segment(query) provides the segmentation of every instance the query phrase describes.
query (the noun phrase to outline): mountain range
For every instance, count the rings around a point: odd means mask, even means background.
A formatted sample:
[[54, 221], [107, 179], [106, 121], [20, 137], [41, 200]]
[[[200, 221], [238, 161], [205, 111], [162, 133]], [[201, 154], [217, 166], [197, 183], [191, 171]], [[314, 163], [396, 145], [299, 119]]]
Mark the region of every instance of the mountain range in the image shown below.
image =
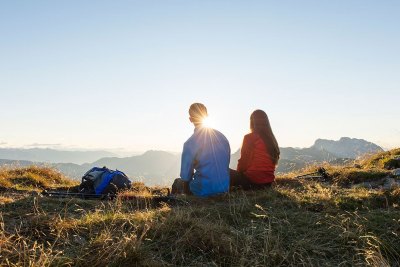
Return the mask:
[[[23, 166], [35, 164], [38, 165], [48, 165], [56, 168], [66, 175], [79, 180], [85, 172], [92, 167], [97, 166], [101, 167], [106, 166], [112, 169], [117, 169], [123, 171], [134, 180], [138, 180], [143, 182], [147, 185], [166, 185], [171, 184], [174, 178], [179, 177], [180, 163], [180, 159], [181, 155], [163, 151], [148, 151], [141, 155], [121, 158], [117, 157], [112, 153], [104, 151], [78, 152], [52, 150], [50, 149], [28, 149], [25, 151], [22, 149], [0, 149], [0, 162], [0, 166], [9, 165], [16, 165]], [[280, 148], [281, 152], [280, 159], [276, 172], [287, 172], [296, 170], [311, 164], [317, 164], [323, 162], [329, 162], [335, 164], [344, 163], [355, 159], [366, 154], [374, 153], [383, 151], [383, 149], [377, 145], [362, 139], [344, 137], [337, 141], [323, 139], [319, 139], [315, 141], [314, 145], [308, 148], [294, 148], [290, 147]], [[240, 155], [240, 149], [231, 156], [230, 167], [235, 169]], [[102, 156], [92, 161], [89, 160], [96, 156]]]
[[0, 159], [17, 160], [24, 160], [36, 162], [53, 163], [70, 163], [81, 164], [93, 162], [101, 158], [108, 157], [113, 157], [117, 155], [107, 151], [70, 151], [58, 150], [46, 148], [32, 148], [28, 149], [12, 148], [0, 148]]
[[[305, 167], [308, 165], [326, 162], [333, 164], [343, 164], [358, 158], [359, 157], [366, 155], [384, 151], [380, 146], [362, 139], [351, 138], [347, 137], [341, 137], [338, 141], [323, 139], [317, 139], [311, 147], [307, 148], [302, 148], [284, 147], [280, 148], [280, 159], [276, 171], [283, 173], [300, 169]], [[240, 150], [239, 150], [231, 156], [231, 167], [236, 167], [237, 162], [240, 157]]]

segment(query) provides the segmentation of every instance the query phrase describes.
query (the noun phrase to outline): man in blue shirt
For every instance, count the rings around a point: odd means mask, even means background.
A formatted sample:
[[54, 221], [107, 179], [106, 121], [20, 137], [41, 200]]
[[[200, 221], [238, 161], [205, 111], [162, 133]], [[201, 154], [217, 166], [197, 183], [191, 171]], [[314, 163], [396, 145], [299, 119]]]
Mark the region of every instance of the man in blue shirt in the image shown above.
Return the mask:
[[195, 128], [193, 135], [184, 143], [181, 165], [181, 171], [180, 175], [181, 179], [177, 179], [174, 184], [184, 182], [185, 185], [189, 187], [191, 193], [197, 196], [210, 196], [229, 191], [229, 173], [230, 151], [230, 146], [228, 141], [224, 135], [217, 130], [205, 127], [203, 124], [204, 119], [208, 116], [206, 107], [200, 103], [193, 103], [189, 109], [190, 121], [194, 124]]

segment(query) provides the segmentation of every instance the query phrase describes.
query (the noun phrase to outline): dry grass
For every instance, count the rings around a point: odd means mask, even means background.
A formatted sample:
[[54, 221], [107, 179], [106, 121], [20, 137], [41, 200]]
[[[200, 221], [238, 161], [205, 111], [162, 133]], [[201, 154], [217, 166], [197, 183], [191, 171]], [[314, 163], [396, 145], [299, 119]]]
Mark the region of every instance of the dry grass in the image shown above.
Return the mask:
[[[41, 266], [86, 266], [89, 261], [92, 266], [161, 265], [188, 266], [272, 266], [327, 265], [336, 266], [342, 263], [348, 265], [364, 265], [371, 264], [378, 267], [382, 263], [394, 265], [399, 263], [399, 257], [400, 211], [392, 206], [384, 209], [368, 207], [369, 211], [356, 210], [350, 211], [334, 205], [335, 199], [332, 192], [324, 196], [324, 191], [316, 186], [315, 192], [309, 192], [303, 199], [295, 189], [285, 188], [277, 188], [264, 191], [248, 193], [239, 192], [209, 200], [194, 199], [189, 207], [167, 207], [138, 211], [129, 202], [85, 203], [80, 200], [60, 200], [48, 199], [35, 202], [35, 198], [31, 197], [16, 205], [20, 205], [20, 214], [17, 218], [6, 207], [1, 238], [2, 248], [0, 260], [2, 265]], [[316, 209], [315, 204], [321, 201], [332, 202], [330, 206]], [[348, 198], [355, 197], [349, 193]]]
[[13, 198], [5, 196], [0, 196], [0, 205], [3, 204], [5, 204], [10, 203], [14, 201]]
[[[294, 174], [278, 178], [276, 183], [271, 189], [249, 192], [238, 191], [207, 199], [181, 196], [191, 205], [184, 205], [156, 207], [150, 203], [139, 203], [122, 197], [112, 201], [45, 198], [28, 194], [17, 197], [3, 193], [0, 220], [0, 266], [220, 266], [400, 266], [400, 189], [386, 190], [369, 190], [361, 188], [347, 188], [342, 185], [365, 179], [379, 179], [387, 171], [380, 169], [327, 167], [332, 176], [330, 184], [314, 181], [293, 179]], [[125, 196], [138, 196], [150, 198], [155, 190], [136, 183], [132, 190], [124, 193]], [[64, 185], [65, 181], [57, 176], [44, 179], [34, 186], [57, 186], [57, 181]], [[29, 172], [44, 177], [37, 168], [36, 172], [25, 170], [9, 172], [7, 177], [26, 177]], [[22, 187], [14, 182], [10, 182], [12, 187]], [[313, 167], [309, 167], [305, 172], [311, 171]], [[12, 198], [12, 202], [5, 199]]]
[[[329, 176], [327, 182], [335, 185], [344, 186], [348, 186], [350, 185], [368, 181], [376, 181], [391, 175], [391, 171], [385, 169], [377, 168], [359, 168], [352, 166], [338, 166], [330, 165], [325, 163], [325, 164], [314, 165], [298, 171], [284, 174], [279, 176], [277, 180], [278, 183], [295, 183], [299, 181], [298, 179], [292, 179], [296, 176], [315, 172], [321, 167], [325, 168]], [[306, 177], [299, 180], [306, 180]]]
[[398, 158], [400, 157], [400, 148], [398, 148], [388, 151], [387, 151], [366, 157], [360, 160], [359, 163], [363, 168], [375, 168], [382, 169], [390, 163], [393, 159]]
[[40, 189], [56, 187], [65, 187], [72, 186], [77, 184], [77, 182], [71, 180], [66, 177], [58, 171], [52, 168], [33, 166], [21, 168], [16, 167], [4, 168], [0, 168], [0, 186], [4, 187], [20, 189]]

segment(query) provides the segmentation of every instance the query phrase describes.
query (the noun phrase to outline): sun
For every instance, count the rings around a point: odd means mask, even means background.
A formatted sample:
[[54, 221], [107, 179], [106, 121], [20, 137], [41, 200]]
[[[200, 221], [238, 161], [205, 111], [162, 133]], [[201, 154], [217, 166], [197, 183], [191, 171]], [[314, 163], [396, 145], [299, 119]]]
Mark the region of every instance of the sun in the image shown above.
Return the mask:
[[208, 128], [213, 128], [215, 125], [215, 123], [213, 119], [208, 116], [209, 117], [204, 118], [202, 121], [203, 126], [207, 127]]

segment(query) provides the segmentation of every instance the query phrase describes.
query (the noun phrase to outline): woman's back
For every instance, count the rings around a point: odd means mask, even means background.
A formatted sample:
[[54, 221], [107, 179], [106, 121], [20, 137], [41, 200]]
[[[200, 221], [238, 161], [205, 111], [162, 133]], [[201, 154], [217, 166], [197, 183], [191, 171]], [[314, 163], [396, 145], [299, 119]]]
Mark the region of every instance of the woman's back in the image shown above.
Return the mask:
[[245, 136], [243, 142], [241, 157], [238, 163], [237, 170], [242, 172], [249, 178], [251, 182], [259, 184], [264, 183], [269, 183], [275, 180], [274, 172], [275, 170], [275, 165], [272, 160], [267, 150], [267, 147], [261, 137], [256, 133], [250, 133]]
[[266, 146], [261, 138], [255, 133], [251, 133], [252, 137], [254, 141], [253, 159], [250, 163], [248, 170], [249, 171], [273, 171], [275, 170], [275, 166], [272, 161], [267, 151]]

